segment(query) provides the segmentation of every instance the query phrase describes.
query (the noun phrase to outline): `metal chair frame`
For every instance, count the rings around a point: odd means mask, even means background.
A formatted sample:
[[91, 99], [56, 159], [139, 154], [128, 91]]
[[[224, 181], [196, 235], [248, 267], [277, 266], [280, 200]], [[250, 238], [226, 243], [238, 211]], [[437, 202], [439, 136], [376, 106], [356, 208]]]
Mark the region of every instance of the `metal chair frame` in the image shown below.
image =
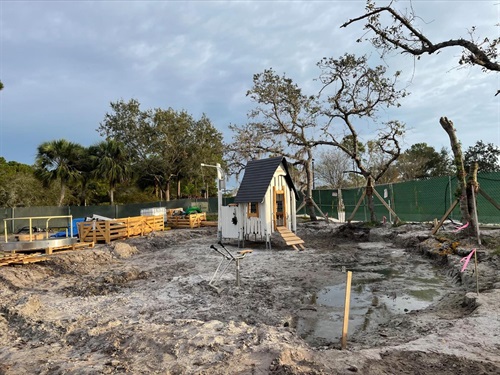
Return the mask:
[[240, 287], [241, 282], [240, 271], [240, 261], [248, 254], [252, 253], [254, 250], [244, 250], [238, 251], [238, 255], [234, 256], [221, 242], [217, 243], [222, 247], [223, 251], [217, 248], [213, 244], [209, 247], [214, 250], [221, 255], [221, 259], [209, 283], [210, 286], [215, 287], [215, 284], [220, 281], [220, 280], [226, 271], [233, 262], [235, 262], [236, 268], [236, 286]]

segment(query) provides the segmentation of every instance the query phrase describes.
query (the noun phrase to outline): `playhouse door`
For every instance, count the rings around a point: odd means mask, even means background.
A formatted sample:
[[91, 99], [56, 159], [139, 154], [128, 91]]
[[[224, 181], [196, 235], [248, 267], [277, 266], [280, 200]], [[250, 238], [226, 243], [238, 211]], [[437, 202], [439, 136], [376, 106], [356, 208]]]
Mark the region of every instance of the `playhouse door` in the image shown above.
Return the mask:
[[284, 190], [278, 190], [274, 187], [274, 223], [275, 223], [274, 227], [285, 226], [286, 228], [286, 213], [285, 194]]

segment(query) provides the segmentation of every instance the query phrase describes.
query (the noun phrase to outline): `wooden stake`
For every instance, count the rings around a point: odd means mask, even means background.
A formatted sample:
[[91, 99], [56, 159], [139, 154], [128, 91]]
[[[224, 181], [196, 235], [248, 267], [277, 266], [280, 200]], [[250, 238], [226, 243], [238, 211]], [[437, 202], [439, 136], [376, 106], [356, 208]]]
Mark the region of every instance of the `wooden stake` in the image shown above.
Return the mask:
[[400, 220], [397, 214], [396, 213], [385, 201], [375, 189], [376, 188], [373, 188], [373, 192], [374, 194], [379, 200], [388, 210], [395, 218], [394, 223], [397, 224]]
[[351, 288], [352, 272], [348, 270], [347, 274], [346, 289], [345, 298], [345, 302], [344, 315], [342, 335], [341, 345], [341, 349], [345, 351], [347, 344], [347, 340], [348, 324], [349, 318], [350, 302]]
[[500, 206], [496, 201], [480, 188], [479, 187], [478, 191], [483, 197], [495, 207], [499, 210], [500, 210]]
[[474, 218], [475, 226], [475, 234], [477, 239], [478, 245], [481, 245], [481, 241], [480, 234], [478, 218], [477, 209], [476, 198], [474, 189], [475, 187], [473, 184], [471, 187], [472, 202], [472, 206]]
[[457, 205], [460, 202], [457, 200], [455, 200], [449, 208], [441, 219], [437, 226], [434, 228], [431, 234], [431, 235], [435, 235], [446, 219], [451, 213]]

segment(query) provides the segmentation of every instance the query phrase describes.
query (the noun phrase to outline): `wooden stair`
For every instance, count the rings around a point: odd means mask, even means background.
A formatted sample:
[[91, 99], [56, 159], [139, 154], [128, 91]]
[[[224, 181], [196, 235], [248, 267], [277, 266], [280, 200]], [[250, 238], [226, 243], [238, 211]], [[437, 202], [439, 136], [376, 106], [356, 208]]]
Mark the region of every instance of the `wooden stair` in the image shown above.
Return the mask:
[[286, 245], [291, 246], [296, 250], [305, 250], [304, 244], [304, 240], [300, 238], [294, 233], [287, 228], [285, 227], [281, 227], [281, 226], [276, 228], [278, 232], [286, 243]]

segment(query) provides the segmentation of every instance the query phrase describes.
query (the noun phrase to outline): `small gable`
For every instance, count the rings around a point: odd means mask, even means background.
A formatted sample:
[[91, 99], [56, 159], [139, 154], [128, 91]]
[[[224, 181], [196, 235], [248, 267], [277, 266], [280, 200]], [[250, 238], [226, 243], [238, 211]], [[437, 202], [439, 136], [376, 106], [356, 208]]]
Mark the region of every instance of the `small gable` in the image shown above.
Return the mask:
[[297, 193], [288, 170], [287, 160], [283, 157], [274, 157], [272, 158], [249, 161], [245, 169], [244, 176], [234, 201], [236, 203], [262, 202], [263, 201], [268, 188], [277, 169], [281, 167], [284, 171], [287, 184], [293, 191], [296, 197]]

